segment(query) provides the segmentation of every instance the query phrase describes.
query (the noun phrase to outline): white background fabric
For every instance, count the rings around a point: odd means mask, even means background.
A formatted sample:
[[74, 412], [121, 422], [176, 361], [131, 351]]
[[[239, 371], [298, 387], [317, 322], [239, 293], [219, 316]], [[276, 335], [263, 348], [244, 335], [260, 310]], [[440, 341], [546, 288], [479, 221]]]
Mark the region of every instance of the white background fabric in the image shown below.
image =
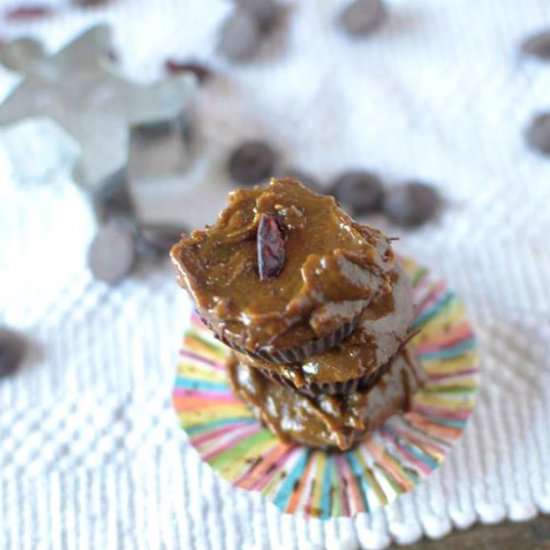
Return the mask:
[[[93, 221], [85, 201], [63, 173], [41, 185], [16, 187], [4, 156], [0, 186], [0, 320], [23, 330], [37, 343], [30, 359], [19, 375], [0, 384], [0, 549], [137, 548], [141, 549], [378, 548], [446, 534], [479, 521], [527, 520], [540, 512], [550, 513], [550, 244], [550, 162], [527, 151], [521, 134], [532, 112], [550, 107], [550, 68], [519, 58], [516, 45], [526, 34], [550, 24], [550, 4], [545, 0], [388, 0], [393, 18], [381, 32], [364, 42], [350, 42], [333, 25], [342, 1], [313, 0], [291, 3], [288, 26], [265, 46], [256, 63], [232, 67], [215, 55], [216, 29], [232, 2], [195, 0], [115, 1], [111, 7], [68, 13], [31, 25], [0, 23], [0, 35], [9, 39], [27, 32], [44, 38], [53, 49], [93, 21], [106, 20], [114, 25], [116, 44], [126, 71], [143, 81], [159, 76], [165, 55], [195, 56], [209, 61], [223, 75], [201, 89], [195, 108], [203, 145], [187, 179], [199, 189], [206, 179], [225, 191], [223, 164], [228, 149], [245, 137], [266, 137], [293, 163], [327, 181], [341, 170], [357, 166], [377, 170], [392, 184], [417, 176], [435, 183], [447, 199], [440, 221], [408, 234], [389, 227], [390, 234], [400, 236], [399, 251], [417, 258], [448, 279], [465, 301], [478, 335], [483, 356], [483, 388], [471, 423], [444, 466], [411, 493], [372, 515], [323, 523], [282, 515], [258, 495], [233, 489], [213, 475], [186, 442], [169, 404], [180, 336], [189, 308], [167, 265], [140, 267], [137, 274], [113, 290], [93, 280], [85, 265], [86, 244], [93, 234]], [[215, 200], [208, 210], [174, 200], [174, 213], [192, 222], [211, 214]], [[32, 170], [35, 152], [22, 150], [25, 167]], [[3, 8], [17, 3], [1, 0]]]

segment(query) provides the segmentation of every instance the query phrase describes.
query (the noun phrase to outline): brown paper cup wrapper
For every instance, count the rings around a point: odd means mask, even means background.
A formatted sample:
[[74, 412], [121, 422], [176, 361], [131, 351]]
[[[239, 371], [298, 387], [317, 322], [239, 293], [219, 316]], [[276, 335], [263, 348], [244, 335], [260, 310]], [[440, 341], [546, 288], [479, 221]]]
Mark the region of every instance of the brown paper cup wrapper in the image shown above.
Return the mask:
[[277, 364], [284, 364], [305, 362], [309, 357], [326, 352], [344, 340], [351, 334], [358, 324], [361, 314], [359, 314], [351, 321], [343, 324], [334, 332], [324, 337], [312, 340], [301, 346], [274, 351], [267, 351], [260, 348], [254, 351], [247, 349], [239, 342], [232, 338], [222, 329], [213, 325], [207, 319], [202, 318], [203, 322], [214, 332], [218, 339], [231, 348], [247, 355], [253, 358]]
[[393, 357], [390, 361], [376, 369], [376, 370], [361, 377], [351, 379], [342, 382], [326, 383], [313, 383], [298, 387], [289, 379], [271, 370], [260, 369], [262, 373], [280, 384], [308, 397], [315, 397], [321, 395], [346, 395], [359, 390], [363, 391], [376, 384], [380, 377], [384, 375], [389, 370]]

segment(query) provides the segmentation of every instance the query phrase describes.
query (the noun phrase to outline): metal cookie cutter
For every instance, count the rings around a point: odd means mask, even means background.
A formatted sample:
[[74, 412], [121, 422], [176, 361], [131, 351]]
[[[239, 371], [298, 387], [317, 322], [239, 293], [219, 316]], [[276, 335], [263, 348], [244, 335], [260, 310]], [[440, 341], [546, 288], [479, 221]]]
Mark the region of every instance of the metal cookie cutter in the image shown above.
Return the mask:
[[[196, 90], [197, 78], [191, 73], [181, 73], [149, 85], [135, 83], [122, 75], [111, 58], [112, 48], [109, 29], [106, 25], [98, 25], [84, 32], [53, 55], [47, 54], [40, 42], [27, 38], [14, 41], [0, 48], [0, 60], [7, 68], [22, 73], [22, 77], [0, 108], [0, 126], [15, 124], [23, 119], [34, 120], [47, 118], [54, 121], [73, 138], [79, 149], [76, 164], [72, 163], [74, 180], [90, 195], [100, 227], [89, 249], [88, 260], [90, 268], [95, 277], [109, 284], [117, 284], [133, 269], [137, 252], [163, 256], [185, 228], [178, 217], [176, 224], [161, 223], [152, 226], [143, 215], [154, 209], [163, 213], [162, 194], [166, 187], [180, 186], [189, 161], [189, 155], [185, 137], [187, 128], [184, 110]], [[141, 187], [161, 200], [152, 205], [142, 198]], [[19, 154], [18, 165], [23, 162]], [[39, 164], [44, 159], [35, 159]], [[156, 218], [165, 221], [162, 215]]]
[[82, 151], [73, 172], [76, 182], [92, 194], [101, 193], [108, 195], [124, 184], [129, 183], [130, 187], [153, 181], [176, 179], [185, 171], [190, 158], [185, 140], [185, 108], [194, 94], [197, 84], [196, 77], [190, 73], [178, 74], [152, 84], [138, 84], [124, 77], [111, 59], [112, 46], [109, 28], [104, 25], [96, 25], [78, 36], [56, 53], [49, 55], [40, 42], [27, 38], [16, 40], [0, 48], [0, 62], [10, 69], [22, 73], [22, 78], [0, 107], [0, 125], [4, 126], [29, 118], [48, 117], [54, 120], [77, 141]]

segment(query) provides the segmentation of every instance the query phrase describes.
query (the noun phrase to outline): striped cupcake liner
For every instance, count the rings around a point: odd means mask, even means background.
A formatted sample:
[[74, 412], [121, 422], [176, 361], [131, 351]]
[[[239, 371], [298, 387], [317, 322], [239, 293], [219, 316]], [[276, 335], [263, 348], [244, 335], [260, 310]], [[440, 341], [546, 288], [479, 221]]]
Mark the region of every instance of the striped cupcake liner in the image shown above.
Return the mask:
[[277, 364], [284, 364], [304, 362], [313, 355], [324, 353], [340, 343], [350, 335], [356, 327], [362, 314], [360, 312], [352, 321], [342, 324], [337, 330], [322, 338], [312, 340], [302, 346], [298, 347], [269, 352], [260, 348], [258, 350], [252, 351], [243, 347], [234, 339], [228, 338], [224, 330], [214, 326], [203, 317], [201, 318], [204, 324], [210, 328], [215, 333], [219, 340], [231, 348], [247, 355], [253, 358]]
[[415, 487], [441, 464], [463, 432], [474, 407], [479, 383], [479, 360], [476, 342], [462, 304], [443, 282], [410, 260], [404, 260], [403, 265], [413, 281], [416, 310], [415, 327], [422, 330], [411, 342], [426, 376], [426, 385], [413, 396], [410, 412], [393, 416], [352, 450], [339, 453], [282, 443], [255, 419], [252, 413], [231, 391], [224, 365], [230, 351], [212, 335], [195, 314], [185, 334], [173, 394], [173, 404], [189, 440], [206, 462], [221, 476], [236, 487], [261, 493], [284, 512], [323, 518], [350, 516], [363, 512], [369, 512], [386, 505]]

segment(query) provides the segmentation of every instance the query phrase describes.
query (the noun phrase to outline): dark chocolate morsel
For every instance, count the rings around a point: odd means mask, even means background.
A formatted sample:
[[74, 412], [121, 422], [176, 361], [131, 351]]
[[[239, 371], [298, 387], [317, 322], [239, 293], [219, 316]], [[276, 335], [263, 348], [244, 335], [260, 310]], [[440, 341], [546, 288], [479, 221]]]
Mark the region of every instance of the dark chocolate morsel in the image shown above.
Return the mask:
[[405, 227], [414, 227], [424, 223], [434, 216], [441, 204], [441, 200], [439, 194], [432, 186], [418, 182], [411, 182], [392, 188], [386, 192], [383, 203], [383, 211], [390, 221], [398, 225]]
[[232, 61], [244, 61], [253, 57], [259, 46], [261, 39], [260, 29], [258, 21], [248, 13], [242, 10], [238, 10], [225, 20], [220, 31], [220, 36], [218, 46], [219, 52], [228, 59]]
[[97, 6], [105, 4], [109, 1], [107, 0], [71, 0], [72, 3], [81, 6]]
[[310, 190], [320, 194], [325, 194], [326, 190], [322, 188], [318, 181], [311, 175], [299, 169], [295, 168], [288, 168], [279, 171], [281, 177], [290, 177], [297, 180]]
[[168, 73], [173, 74], [179, 74], [183, 72], [188, 72], [193, 74], [197, 79], [201, 83], [209, 79], [213, 74], [209, 67], [199, 62], [190, 60], [179, 60], [170, 58], [165, 61], [165, 67]]
[[93, 194], [92, 199], [95, 214], [98, 220], [102, 223], [106, 222], [112, 218], [132, 218], [134, 214], [134, 207], [128, 187], [126, 176], [122, 169], [105, 180], [102, 186]]
[[280, 6], [272, 0], [235, 0], [236, 5], [244, 11], [251, 15], [258, 23], [261, 30], [265, 32], [271, 30], [276, 24], [280, 14]]
[[384, 193], [383, 185], [380, 179], [375, 174], [365, 171], [351, 171], [343, 174], [336, 179], [331, 188], [331, 192], [338, 202], [345, 208], [349, 210], [354, 214], [358, 215], [370, 213], [378, 211], [381, 207]]
[[532, 120], [526, 132], [526, 139], [528, 144], [532, 149], [537, 151], [546, 155], [550, 155], [550, 112], [546, 113], [541, 113], [536, 115]]
[[549, 61], [550, 59], [550, 28], [530, 36], [524, 40], [521, 46], [521, 51], [525, 54], [542, 60]]
[[26, 340], [18, 333], [5, 327], [0, 327], [0, 378], [7, 377], [14, 373], [19, 367], [24, 357], [26, 350]]
[[167, 254], [171, 248], [180, 238], [185, 229], [180, 226], [152, 225], [145, 225], [140, 227], [138, 237], [141, 242], [149, 249], [162, 254]]
[[134, 231], [127, 225], [113, 221], [100, 227], [90, 246], [88, 253], [88, 265], [95, 278], [109, 284], [116, 284], [122, 281], [130, 272], [134, 266], [136, 255], [136, 245]]
[[231, 155], [229, 161], [229, 171], [232, 178], [236, 183], [251, 185], [261, 183], [271, 176], [272, 176], [275, 165], [276, 156], [274, 151], [267, 143], [260, 141], [248, 141], [239, 146]]
[[285, 259], [285, 244], [282, 232], [276, 217], [269, 214], [262, 214], [258, 227], [257, 244], [258, 268], [260, 280], [267, 280], [275, 278], [279, 275], [284, 265]]
[[385, 6], [381, 0], [355, 0], [345, 7], [340, 16], [340, 24], [347, 33], [353, 36], [365, 36], [370, 34], [376, 30], [383, 24], [387, 17], [387, 11]]

